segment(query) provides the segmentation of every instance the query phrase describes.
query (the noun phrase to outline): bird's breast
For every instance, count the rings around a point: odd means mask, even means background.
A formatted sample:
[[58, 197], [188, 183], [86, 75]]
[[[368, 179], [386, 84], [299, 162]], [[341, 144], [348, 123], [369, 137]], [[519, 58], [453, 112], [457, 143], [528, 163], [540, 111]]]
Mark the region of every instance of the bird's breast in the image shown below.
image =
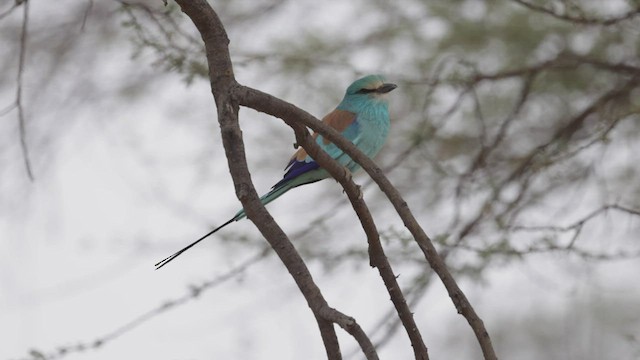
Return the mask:
[[359, 114], [357, 120], [359, 124], [360, 132], [360, 140], [358, 146], [367, 156], [374, 157], [382, 148], [388, 136], [390, 124], [388, 112], [386, 106], [384, 107], [373, 107]]

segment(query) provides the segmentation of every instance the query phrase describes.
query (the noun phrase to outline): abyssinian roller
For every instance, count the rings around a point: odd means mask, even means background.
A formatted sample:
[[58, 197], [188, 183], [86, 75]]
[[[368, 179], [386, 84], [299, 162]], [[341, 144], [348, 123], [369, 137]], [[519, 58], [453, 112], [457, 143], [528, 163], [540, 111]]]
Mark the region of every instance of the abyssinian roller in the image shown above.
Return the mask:
[[[368, 75], [353, 82], [347, 89], [343, 99], [335, 109], [323, 118], [323, 122], [334, 128], [361, 150], [364, 154], [372, 158], [379, 152], [386, 140], [388, 135], [390, 124], [386, 94], [398, 87], [394, 84], [385, 82], [384, 78], [379, 75]], [[289, 161], [285, 169], [284, 177], [272, 187], [268, 193], [261, 197], [261, 202], [265, 205], [273, 201], [295, 187], [316, 182], [330, 177], [329, 173], [323, 169], [308, 155], [304, 149], [300, 147]], [[359, 170], [359, 165], [340, 149], [318, 133], [314, 133], [317, 144], [327, 153], [340, 164], [352, 172]], [[155, 264], [157, 270], [162, 267], [201, 241], [233, 222], [243, 219], [246, 215], [244, 210], [240, 210], [229, 220], [179, 251]]]

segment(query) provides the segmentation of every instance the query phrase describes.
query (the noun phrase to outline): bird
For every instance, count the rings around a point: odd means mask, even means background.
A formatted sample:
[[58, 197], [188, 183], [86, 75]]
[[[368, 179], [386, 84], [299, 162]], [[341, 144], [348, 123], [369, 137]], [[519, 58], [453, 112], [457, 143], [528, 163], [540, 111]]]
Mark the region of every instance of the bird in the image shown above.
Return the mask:
[[[368, 75], [358, 79], [349, 85], [342, 100], [335, 109], [325, 116], [322, 121], [336, 130], [349, 140], [368, 157], [372, 158], [381, 150], [388, 136], [390, 125], [387, 94], [397, 88], [396, 84], [386, 82], [382, 75]], [[301, 147], [292, 156], [286, 166], [283, 178], [274, 185], [271, 190], [260, 198], [263, 205], [267, 205], [292, 189], [304, 185], [313, 183], [330, 177], [329, 173], [324, 169]], [[340, 164], [353, 173], [360, 169], [360, 166], [338, 147], [316, 131], [313, 135], [318, 146]], [[189, 249], [208, 237], [230, 224], [246, 217], [245, 210], [241, 209], [229, 220], [180, 250], [155, 264], [156, 271], [161, 268]]]

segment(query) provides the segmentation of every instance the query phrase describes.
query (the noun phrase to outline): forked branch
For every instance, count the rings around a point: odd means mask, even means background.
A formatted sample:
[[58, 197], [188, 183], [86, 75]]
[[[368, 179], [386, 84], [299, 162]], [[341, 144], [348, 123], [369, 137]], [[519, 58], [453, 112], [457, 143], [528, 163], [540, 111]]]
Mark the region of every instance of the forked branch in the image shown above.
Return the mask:
[[293, 278], [305, 298], [317, 321], [329, 360], [342, 358], [336, 333], [333, 324], [336, 323], [350, 333], [360, 345], [368, 360], [378, 359], [375, 349], [367, 336], [354, 319], [337, 311], [329, 306], [314, 281], [302, 258], [284, 232], [275, 222], [260, 201], [252, 182], [247, 166], [242, 135], [238, 121], [238, 102], [230, 96], [237, 85], [234, 76], [228, 48], [229, 41], [225, 30], [218, 16], [206, 0], [176, 0], [182, 9], [192, 20], [204, 40], [212, 91], [216, 104], [225, 152], [237, 196], [246, 212], [247, 216], [256, 226], [277, 254]]
[[[333, 129], [297, 107], [278, 99], [238, 85], [235, 80], [227, 46], [229, 41], [222, 24], [214, 11], [205, 0], [192, 1], [177, 0], [182, 9], [192, 20], [202, 35], [205, 45], [213, 94], [216, 102], [225, 150], [237, 195], [250, 219], [275, 250], [293, 277], [315, 315], [330, 359], [341, 357], [335, 332], [331, 322], [336, 322], [354, 336], [368, 358], [377, 358], [372, 344], [353, 319], [346, 316], [329, 307], [314, 282], [304, 262], [289, 240], [260, 202], [248, 172], [241, 133], [238, 123], [238, 106], [244, 105], [280, 118], [296, 129], [297, 138], [314, 157], [323, 158], [300, 124], [317, 131], [344, 151], [364, 168], [387, 196], [418, 244], [428, 262], [443, 282], [458, 311], [466, 318], [476, 335], [486, 359], [497, 359], [491, 341], [483, 323], [455, 281], [427, 235], [417, 222], [406, 203], [375, 163]], [[364, 228], [373, 247], [372, 256], [378, 251], [371, 233], [375, 228], [368, 212], [360, 201], [358, 190], [348, 177], [346, 172], [327, 156], [319, 162], [330, 170], [345, 187], [362, 222], [367, 224]], [[417, 358], [422, 352], [423, 343], [418, 349], [412, 339]], [[381, 262], [374, 265], [385, 268], [385, 264]], [[400, 315], [405, 311], [397, 307]], [[420, 333], [409, 333], [410, 337]], [[426, 358], [426, 348], [422, 358]]]

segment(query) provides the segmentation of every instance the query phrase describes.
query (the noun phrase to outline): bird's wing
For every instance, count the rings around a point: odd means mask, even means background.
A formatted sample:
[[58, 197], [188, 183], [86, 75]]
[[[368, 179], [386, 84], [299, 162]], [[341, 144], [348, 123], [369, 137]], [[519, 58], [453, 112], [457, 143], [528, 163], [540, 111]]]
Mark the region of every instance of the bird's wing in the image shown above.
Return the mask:
[[[357, 126], [356, 118], [356, 114], [348, 111], [335, 109], [324, 117], [322, 121], [336, 130], [341, 133], [350, 140], [354, 140], [351, 138], [355, 136], [357, 131], [348, 131], [351, 130], [357, 130], [352, 127]], [[301, 147], [293, 156], [290, 160], [287, 168], [292, 165], [296, 161], [302, 161], [310, 159], [305, 149]], [[324, 138], [316, 132], [312, 135], [323, 149], [332, 143], [329, 140]]]
[[[348, 111], [336, 109], [324, 117], [322, 121], [335, 129], [348, 139], [353, 141], [357, 136], [358, 132], [358, 124], [356, 120], [356, 114]], [[301, 147], [292, 157], [285, 169], [286, 172], [282, 180], [275, 184], [273, 188], [277, 188], [285, 184], [289, 181], [301, 175], [309, 172], [318, 169], [319, 165], [309, 156], [305, 150]], [[338, 158], [342, 154], [341, 150], [316, 132], [313, 136], [320, 147], [334, 158]]]

